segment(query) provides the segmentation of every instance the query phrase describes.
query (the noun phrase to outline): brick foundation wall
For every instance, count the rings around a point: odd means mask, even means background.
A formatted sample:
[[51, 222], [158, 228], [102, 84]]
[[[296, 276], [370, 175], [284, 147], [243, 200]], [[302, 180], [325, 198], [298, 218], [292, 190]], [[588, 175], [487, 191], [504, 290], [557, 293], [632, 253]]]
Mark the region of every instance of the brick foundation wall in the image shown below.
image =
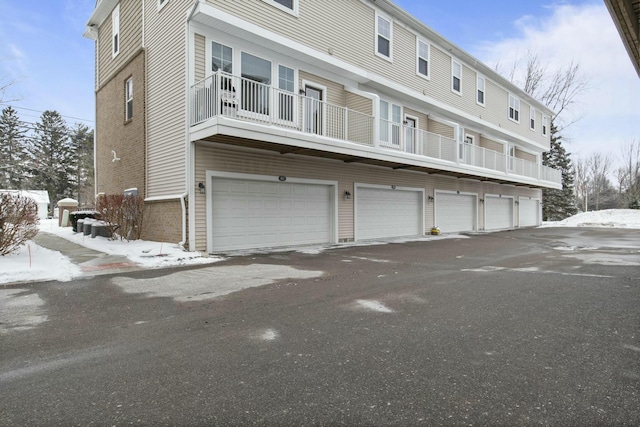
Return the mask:
[[177, 200], [145, 202], [145, 213], [144, 226], [142, 236], [143, 240], [177, 243], [182, 240], [182, 210], [180, 200], [176, 199]]

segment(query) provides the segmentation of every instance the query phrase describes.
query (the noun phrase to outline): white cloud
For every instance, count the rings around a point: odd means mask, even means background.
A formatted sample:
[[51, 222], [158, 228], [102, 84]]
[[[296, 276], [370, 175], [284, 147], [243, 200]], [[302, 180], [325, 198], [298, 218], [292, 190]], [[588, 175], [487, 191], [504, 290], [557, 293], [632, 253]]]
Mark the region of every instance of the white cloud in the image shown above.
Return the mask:
[[528, 50], [537, 54], [542, 63], [547, 65], [549, 72], [565, 68], [573, 61], [579, 64], [580, 70], [589, 82], [588, 88], [579, 96], [575, 107], [563, 114], [564, 122], [578, 121], [562, 131], [568, 143], [568, 151], [585, 156], [595, 152], [611, 152], [615, 157], [619, 146], [635, 137], [640, 137], [640, 109], [637, 105], [640, 98], [640, 82], [605, 5], [599, 2], [594, 4], [578, 5], [561, 4], [549, 6], [550, 15], [543, 17], [524, 16], [513, 23], [519, 35], [501, 40], [481, 43], [475, 50], [475, 55], [488, 64], [500, 64], [500, 70], [510, 70], [514, 61], [521, 59], [521, 66]]

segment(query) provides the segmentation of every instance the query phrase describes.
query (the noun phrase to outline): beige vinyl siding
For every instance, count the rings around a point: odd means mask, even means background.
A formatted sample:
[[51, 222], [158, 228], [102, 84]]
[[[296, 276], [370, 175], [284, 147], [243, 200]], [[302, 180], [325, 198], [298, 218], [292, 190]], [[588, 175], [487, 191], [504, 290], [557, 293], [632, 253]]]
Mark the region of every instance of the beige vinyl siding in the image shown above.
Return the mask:
[[352, 110], [360, 112], [364, 114], [373, 115], [372, 100], [370, 99], [347, 91], [345, 101], [346, 99], [346, 107]]
[[479, 145], [484, 148], [498, 152], [504, 154], [504, 145], [498, 142], [485, 138], [481, 136]]
[[187, 7], [192, 3], [188, 0], [172, 0], [158, 13], [155, 1], [147, 0], [146, 11], [146, 32], [145, 36], [148, 59], [148, 81], [147, 86], [148, 114], [147, 184], [148, 188], [147, 197], [158, 197], [181, 194], [186, 191], [185, 172], [187, 167], [185, 158], [186, 134], [185, 112], [187, 95], [186, 90], [185, 19]]
[[213, 6], [233, 14], [268, 30], [298, 42], [320, 52], [329, 53], [335, 57], [380, 76], [399, 83], [414, 91], [416, 97], [423, 98], [424, 94], [478, 117], [542, 144], [548, 144], [548, 140], [539, 133], [534, 135], [529, 131], [528, 124], [507, 123], [507, 104], [501, 101], [507, 91], [490, 82], [490, 76], [485, 76], [487, 85], [486, 92], [486, 108], [476, 105], [476, 72], [470, 65], [460, 61], [462, 68], [462, 97], [451, 91], [451, 56], [426, 37], [431, 44], [431, 80], [416, 75], [416, 35], [418, 31], [393, 18], [393, 36], [392, 41], [393, 63], [375, 54], [375, 4], [354, 0], [300, 1], [298, 17], [276, 8], [261, 0], [206, 0]]
[[516, 147], [515, 153], [515, 157], [521, 159], [527, 160], [531, 162], [536, 163], [537, 157], [533, 154], [523, 151], [517, 148]]
[[453, 139], [455, 138], [455, 131], [453, 127], [443, 123], [430, 119], [428, 119], [428, 131], [432, 133], [437, 134]]
[[202, 80], [206, 77], [206, 38], [203, 36], [195, 33], [194, 38], [194, 73], [196, 82]]
[[111, 10], [106, 20], [99, 28], [98, 37], [98, 48], [97, 57], [99, 76], [97, 76], [98, 88], [104, 84], [126, 65], [139, 50], [142, 45], [142, 17], [141, 4], [140, 0], [119, 0], [120, 12], [119, 51], [118, 55], [114, 58], [112, 54], [113, 50], [112, 37], [112, 25]]

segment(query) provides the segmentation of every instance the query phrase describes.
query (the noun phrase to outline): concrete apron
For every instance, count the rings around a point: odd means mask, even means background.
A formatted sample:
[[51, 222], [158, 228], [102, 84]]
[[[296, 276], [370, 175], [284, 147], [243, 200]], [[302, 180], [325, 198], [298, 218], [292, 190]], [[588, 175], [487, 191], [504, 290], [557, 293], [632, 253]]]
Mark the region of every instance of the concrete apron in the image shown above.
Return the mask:
[[51, 233], [40, 231], [33, 241], [40, 246], [50, 250], [57, 251], [69, 258], [71, 262], [79, 266], [84, 276], [90, 276], [140, 270], [143, 269], [125, 257], [118, 255], [111, 255], [90, 249], [84, 246], [77, 244]]

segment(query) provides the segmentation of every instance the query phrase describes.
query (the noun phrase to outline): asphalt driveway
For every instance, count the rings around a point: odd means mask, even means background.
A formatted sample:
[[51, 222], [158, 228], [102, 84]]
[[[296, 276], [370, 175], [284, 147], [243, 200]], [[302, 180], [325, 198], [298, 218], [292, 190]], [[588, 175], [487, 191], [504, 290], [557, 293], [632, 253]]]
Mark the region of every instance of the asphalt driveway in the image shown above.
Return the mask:
[[640, 230], [549, 228], [485, 234], [459, 239], [333, 249], [316, 255], [293, 252], [236, 257], [209, 267], [135, 272], [73, 281], [0, 287], [0, 425], [97, 424], [196, 425], [639, 425], [640, 417]]

